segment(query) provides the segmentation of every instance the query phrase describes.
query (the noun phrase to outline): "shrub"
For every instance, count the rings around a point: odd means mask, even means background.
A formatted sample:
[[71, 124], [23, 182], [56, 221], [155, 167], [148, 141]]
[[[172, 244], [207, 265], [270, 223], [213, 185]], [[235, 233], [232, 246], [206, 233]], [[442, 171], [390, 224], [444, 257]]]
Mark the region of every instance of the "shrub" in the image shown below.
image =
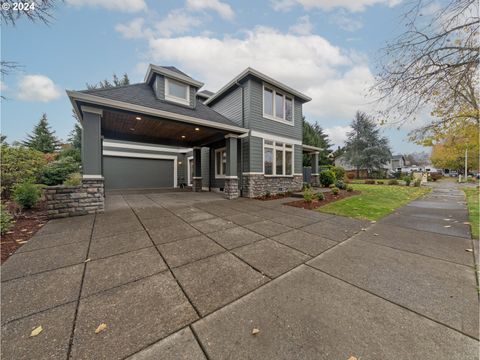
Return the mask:
[[421, 179], [416, 179], [414, 182], [414, 187], [420, 187], [421, 185]]
[[43, 170], [41, 180], [42, 183], [49, 186], [62, 184], [68, 177], [71, 173], [78, 172], [79, 168], [79, 164], [74, 158], [70, 157], [64, 157], [47, 165]]
[[392, 179], [388, 181], [388, 185], [399, 185], [399, 183], [397, 179]]
[[366, 184], [373, 185], [375, 184], [375, 180], [368, 179], [363, 182]]
[[27, 209], [31, 208], [36, 205], [39, 199], [41, 194], [39, 188], [34, 184], [27, 182], [15, 185], [13, 192], [13, 197], [16, 203], [22, 207]]
[[336, 187], [334, 187], [333, 189], [332, 187], [332, 191], [331, 189], [333, 195], [338, 195], [340, 190]]
[[378, 180], [377, 183], [379, 185], [383, 185], [384, 183], [384, 181], [380, 180]]
[[9, 196], [14, 185], [21, 182], [35, 182], [39, 180], [42, 170], [46, 164], [46, 160], [44, 154], [38, 151], [23, 147], [11, 147], [7, 145], [2, 145], [1, 148], [2, 155], [1, 168], [2, 192], [5, 197]]
[[355, 174], [353, 172], [349, 172], [348, 174], [347, 172], [347, 178], [351, 180], [353, 180], [355, 178]]
[[306, 203], [311, 203], [313, 200], [315, 196], [315, 195], [311, 188], [308, 188], [303, 191], [303, 195], [304, 201], [308, 202]]
[[347, 192], [353, 192], [353, 190], [354, 190], [352, 186], [347, 186], [346, 189]]
[[339, 180], [338, 179], [335, 183], [335, 187], [336, 187], [342, 190], [346, 190], [346, 185], [343, 181]]
[[430, 178], [434, 181], [435, 181], [442, 178], [443, 177], [441, 173], [435, 172], [431, 173], [430, 174]]
[[323, 193], [322, 192], [318, 192], [316, 195], [317, 200], [322, 201], [326, 198], [325, 197]]
[[331, 170], [323, 170], [325, 171], [321, 171], [319, 175], [319, 180], [322, 185], [322, 186], [327, 187], [334, 183], [336, 179], [335, 173]]
[[76, 162], [81, 163], [81, 152], [79, 149], [71, 148], [66, 148], [68, 149], [63, 149], [58, 155], [58, 160], [62, 159], [66, 157], [70, 157], [73, 158]]
[[405, 176], [403, 179], [405, 182], [406, 186], [410, 186], [410, 184], [412, 180], [413, 179], [409, 176]]
[[3, 204], [1, 205], [0, 206], [0, 234], [3, 235], [9, 230], [12, 228], [15, 222], [13, 217]]
[[63, 185], [68, 186], [77, 186], [81, 185], [82, 180], [82, 176], [81, 174], [77, 172], [78, 173], [73, 173], [69, 175], [67, 179], [63, 182]]
[[337, 180], [343, 180], [345, 176], [345, 169], [341, 167], [334, 166], [329, 170], [333, 171]]

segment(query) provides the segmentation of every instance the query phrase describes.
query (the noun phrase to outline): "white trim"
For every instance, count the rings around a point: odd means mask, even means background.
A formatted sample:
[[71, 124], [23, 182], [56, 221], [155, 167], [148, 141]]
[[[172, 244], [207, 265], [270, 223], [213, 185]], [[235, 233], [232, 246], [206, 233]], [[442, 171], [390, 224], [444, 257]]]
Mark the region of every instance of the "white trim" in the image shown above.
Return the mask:
[[178, 162], [177, 156], [169, 155], [152, 154], [127, 152], [107, 150], [103, 150], [103, 156], [127, 157], [135, 158], [139, 158], [158, 159], [173, 160], [174, 164], [173, 163], [174, 169], [174, 188], [178, 187], [177, 186], [177, 160]]
[[[147, 107], [116, 100], [111, 100], [90, 94], [86, 94], [74, 91], [66, 90], [67, 94], [69, 97], [76, 110], [79, 110], [74, 100], [85, 101], [93, 104], [110, 106], [119, 109], [150, 115], [192, 124], [200, 125], [217, 129], [242, 133], [246, 133], [250, 130], [236, 126], [224, 124], [205, 119], [196, 118], [189, 116], [179, 114]], [[77, 111], [77, 115], [81, 118], [81, 114]]]
[[235, 134], [228, 134], [224, 137], [225, 139], [232, 138], [239, 138], [239, 135]]
[[320, 174], [318, 173], [311, 173], [311, 176], [317, 176]]
[[[276, 89], [275, 87], [268, 84], [262, 83], [262, 112], [263, 118], [282, 123], [293, 127], [295, 123], [294, 118], [294, 97]], [[272, 99], [272, 110], [273, 114], [271, 115], [265, 113], [264, 98], [265, 88], [269, 89], [272, 93], [273, 98]], [[281, 118], [276, 116], [276, 94], [283, 96], [283, 117]], [[287, 97], [291, 99], [292, 103], [292, 120], [290, 121], [286, 120], [286, 99]]]
[[149, 64], [145, 78], [145, 83], [149, 83], [154, 73], [163, 75], [168, 76], [172, 78], [200, 88], [205, 84], [193, 79], [187, 76], [183, 75], [171, 70], [151, 64]]
[[[220, 153], [225, 152], [226, 154], [226, 147], [222, 147], [222, 148], [215, 149], [214, 154], [214, 160], [215, 164], [214, 166], [215, 174], [215, 178], [218, 179], [222, 179], [226, 178], [226, 175], [224, 174], [218, 173], [217, 164], [217, 153]], [[221, 154], [221, 160], [223, 163], [223, 157]], [[226, 162], [226, 168], [228, 164]]]
[[82, 112], [86, 112], [103, 116], [103, 110], [98, 108], [88, 106], [84, 106], [84, 105], [80, 107]]
[[201, 177], [193, 177], [194, 180], [200, 180], [203, 178]]
[[232, 86], [236, 84], [242, 79], [250, 74], [255, 76], [260, 79], [277, 87], [282, 90], [295, 96], [307, 102], [312, 100], [311, 98], [270, 77], [252, 68], [248, 67], [233, 79], [205, 101], [204, 104], [208, 104], [220, 96]]
[[226, 176], [228, 175], [224, 176], [224, 179], [238, 179], [238, 176]]
[[145, 150], [163, 152], [182, 153], [186, 153], [193, 150], [190, 148], [170, 148], [157, 146], [141, 145], [129, 143], [112, 142], [110, 139], [105, 139], [103, 142], [103, 146], [106, 147], [123, 148], [128, 149]]
[[88, 180], [104, 179], [103, 175], [92, 175], [84, 174], [82, 177], [83, 179]]
[[[166, 100], [178, 103], [185, 105], [190, 105], [190, 85], [186, 84], [174, 79], [170, 79], [167, 77], [165, 77], [165, 100]], [[180, 84], [178, 85], [186, 86], [187, 90], [186, 95], [187, 93], [187, 98], [181, 98], [170, 94], [169, 92], [169, 88], [170, 82]]]
[[193, 160], [193, 156], [189, 156], [188, 158], [187, 156], [187, 185], [189, 186], [193, 186], [193, 179], [190, 169], [190, 160], [194, 161]]
[[242, 175], [264, 175], [264, 173], [262, 172], [243, 172]]
[[303, 173], [294, 173], [293, 176], [303, 176]]
[[251, 136], [256, 137], [262, 138], [266, 140], [274, 141], [283, 142], [294, 145], [302, 145], [302, 144], [301, 140], [280, 136], [270, 134], [254, 130], [251, 130], [250, 133]]

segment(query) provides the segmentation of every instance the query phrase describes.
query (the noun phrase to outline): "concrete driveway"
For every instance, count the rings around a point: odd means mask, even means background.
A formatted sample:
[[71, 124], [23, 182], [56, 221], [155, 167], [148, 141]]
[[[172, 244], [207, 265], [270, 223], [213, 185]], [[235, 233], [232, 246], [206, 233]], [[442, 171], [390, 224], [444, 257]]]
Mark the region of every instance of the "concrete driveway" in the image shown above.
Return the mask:
[[[426, 198], [414, 202], [376, 224], [284, 206], [278, 200], [265, 202], [243, 199], [228, 201], [213, 193], [169, 193], [110, 195], [104, 214], [51, 221], [2, 266], [2, 359], [122, 359], [348, 359], [352, 356], [361, 359], [478, 359], [478, 300], [473, 267], [472, 242], [469, 236], [464, 201], [456, 189], [438, 189]], [[31, 329], [42, 325], [43, 331], [37, 337], [30, 337]], [[103, 332], [94, 333], [102, 322], [107, 326]]]

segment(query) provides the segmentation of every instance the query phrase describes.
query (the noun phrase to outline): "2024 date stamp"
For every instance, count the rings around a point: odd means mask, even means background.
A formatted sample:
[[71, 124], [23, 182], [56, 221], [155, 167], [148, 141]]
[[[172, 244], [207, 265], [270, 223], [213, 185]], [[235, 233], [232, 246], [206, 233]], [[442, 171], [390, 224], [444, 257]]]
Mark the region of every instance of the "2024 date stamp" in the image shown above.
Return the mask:
[[8, 2], [4, 1], [6, 2], [1, 2], [0, 8], [4, 11], [35, 11], [35, 8], [36, 4], [34, 1], [30, 2]]

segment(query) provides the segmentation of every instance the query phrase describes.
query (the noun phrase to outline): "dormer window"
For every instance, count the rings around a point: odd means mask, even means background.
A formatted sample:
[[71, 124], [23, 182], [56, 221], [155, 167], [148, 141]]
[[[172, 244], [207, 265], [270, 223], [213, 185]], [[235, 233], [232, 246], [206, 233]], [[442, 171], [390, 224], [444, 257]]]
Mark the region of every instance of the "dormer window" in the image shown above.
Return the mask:
[[263, 116], [269, 119], [293, 125], [293, 97], [287, 95], [268, 86], [264, 84], [263, 89]]
[[190, 86], [175, 80], [167, 78], [165, 78], [165, 99], [169, 101], [175, 102], [186, 105], [190, 105]]

